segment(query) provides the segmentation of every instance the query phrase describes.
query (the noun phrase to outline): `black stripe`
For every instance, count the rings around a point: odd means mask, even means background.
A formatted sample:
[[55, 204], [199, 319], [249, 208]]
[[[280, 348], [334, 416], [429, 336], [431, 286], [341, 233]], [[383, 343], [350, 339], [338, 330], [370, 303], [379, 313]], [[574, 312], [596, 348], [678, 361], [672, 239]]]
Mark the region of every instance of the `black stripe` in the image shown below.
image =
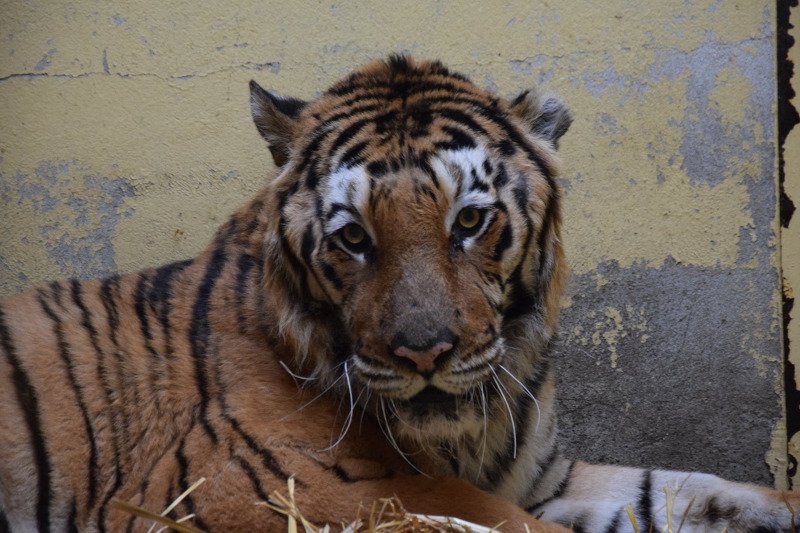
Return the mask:
[[164, 354], [167, 359], [173, 355], [174, 349], [172, 345], [172, 330], [170, 322], [171, 306], [171, 299], [173, 295], [172, 285], [174, 278], [191, 265], [194, 260], [185, 260], [183, 261], [175, 262], [158, 268], [152, 282], [151, 292], [149, 296], [151, 307], [161, 326], [162, 334], [164, 338]]
[[441, 117], [452, 121], [464, 126], [473, 132], [489, 137], [487, 130], [475, 120], [472, 116], [460, 109], [451, 107], [438, 107], [433, 111]]
[[713, 496], [708, 499], [708, 500], [705, 506], [705, 514], [706, 520], [713, 524], [720, 521], [728, 522], [734, 519], [739, 511], [735, 506], [728, 506], [720, 507], [717, 497]]
[[139, 274], [136, 288], [134, 293], [135, 307], [136, 314], [140, 325], [140, 331], [145, 342], [146, 349], [152, 358], [158, 358], [158, 354], [152, 345], [153, 337], [150, 327], [146, 309], [146, 304], [150, 304], [149, 297], [149, 292], [146, 286], [149, 280], [146, 271]]
[[572, 531], [575, 533], [586, 533], [586, 525], [585, 523], [587, 519], [587, 515], [582, 515], [577, 517], [571, 525]]
[[[337, 105], [337, 108], [351, 105], [356, 102], [368, 98], [377, 98], [385, 100], [390, 100], [394, 98], [391, 92], [395, 86], [395, 81], [380, 81], [369, 79], [366, 85], [357, 84], [338, 86], [326, 92], [330, 94], [342, 97], [360, 90], [366, 91], [366, 93], [355, 95]], [[419, 77], [413, 80], [413, 85], [407, 86], [408, 96], [426, 92], [431, 92], [439, 90], [449, 94], [465, 97], [471, 97], [482, 104], [483, 100], [467, 90], [452, 83], [447, 78], [458, 77], [450, 75], [441, 80], [432, 81], [426, 74], [426, 78]]]
[[115, 474], [114, 483], [111, 489], [102, 500], [98, 515], [97, 525], [100, 532], [105, 532], [105, 521], [107, 510], [107, 504], [122, 484], [123, 479], [120, 455], [119, 436], [117, 432], [122, 424], [119, 418], [119, 414], [113, 404], [113, 390], [108, 381], [104, 360], [104, 354], [99, 345], [98, 333], [92, 321], [91, 314], [82, 298], [82, 284], [74, 278], [71, 282], [71, 291], [73, 302], [81, 310], [82, 324], [87, 331], [97, 359], [97, 374], [105, 395], [106, 409], [111, 419], [111, 440]]
[[345, 483], [352, 483], [358, 481], [350, 477], [348, 473], [341, 468], [338, 464], [336, 464], [328, 469], [333, 472], [339, 480]]
[[119, 315], [115, 300], [113, 293], [119, 289], [119, 276], [114, 276], [102, 280], [100, 295], [102, 301], [108, 318], [109, 334], [113, 343], [117, 348], [119, 345], [117, 336], [117, 332], [119, 325]]
[[520, 211], [520, 215], [524, 217], [526, 228], [526, 232], [522, 247], [525, 252], [523, 258], [509, 277], [508, 281], [511, 287], [511, 291], [508, 297], [506, 308], [503, 313], [505, 319], [507, 323], [523, 316], [541, 312], [540, 300], [530, 287], [526, 286], [522, 277], [522, 269], [525, 264], [524, 258], [528, 253], [534, 230], [532, 222], [527, 213], [528, 192], [524, 184], [527, 179], [523, 176], [519, 176], [519, 182], [513, 191], [515, 200]]
[[538, 475], [532, 477], [532, 482], [529, 493], [532, 493], [535, 488], [535, 483], [540, 480], [544, 479], [555, 463], [556, 458], [560, 456], [558, 444], [553, 443], [551, 451], [545, 459], [538, 464], [540, 468]]
[[[256, 258], [249, 254], [245, 253], [240, 255], [237, 261], [237, 274], [235, 284], [235, 303], [238, 327], [239, 334], [247, 334], [247, 318], [245, 315], [245, 301], [247, 294], [247, 287], [248, 275], [257, 262]], [[256, 290], [261, 291], [262, 287], [257, 287]]]
[[516, 153], [516, 149], [512, 143], [505, 139], [498, 142], [496, 146], [498, 150], [503, 156], [508, 157], [512, 156]]
[[88, 466], [89, 473], [88, 480], [88, 489], [87, 508], [92, 509], [96, 502], [100, 473], [99, 475], [98, 453], [94, 430], [84, 398], [82, 388], [78, 382], [75, 373], [75, 367], [71, 357], [71, 350], [64, 333], [61, 320], [46, 301], [44, 294], [40, 288], [37, 292], [37, 299], [44, 312], [53, 323], [53, 330], [61, 358], [65, 366], [69, 383], [75, 396], [83, 421], [90, 450]]
[[435, 143], [435, 148], [442, 150], [455, 150], [473, 148], [476, 146], [474, 139], [464, 131], [458, 128], [447, 126], [443, 126], [442, 129], [444, 131], [450, 136], [450, 140], [446, 141], [440, 141]]
[[77, 507], [76, 500], [73, 496], [71, 503], [69, 515], [68, 520], [68, 526], [67, 531], [70, 533], [79, 533], [79, 528], [77, 522]]
[[232, 451], [231, 453], [233, 461], [243, 470], [249, 479], [258, 498], [264, 501], [269, 501], [269, 498], [261, 482], [258, 477], [256, 472], [252, 465], [239, 455], [234, 455]]
[[519, 210], [523, 213], [527, 213], [528, 209], [529, 196], [526, 183], [527, 181], [527, 177], [521, 174], [518, 177], [516, 186], [511, 190], [516, 204]]
[[338, 212], [342, 211], [346, 211], [352, 213], [354, 210], [350, 207], [341, 203], [335, 202], [330, 205], [329, 210], [325, 216], [325, 221], [330, 221]]
[[339, 167], [343, 166], [348, 168], [356, 166], [362, 162], [363, 162], [363, 153], [368, 145], [368, 141], [362, 141], [348, 148], [342, 156], [339, 162]]
[[509, 180], [507, 172], [504, 165], [501, 162], [498, 166], [497, 174], [493, 180], [493, 184], [496, 190], [498, 190], [503, 187], [507, 184]]
[[0, 508], [0, 533], [9, 533], [11, 532], [10, 525], [4, 512]]
[[98, 519], [97, 524], [99, 531], [103, 532], [106, 531], [106, 526], [105, 522], [107, 517], [108, 509], [108, 505], [110, 501], [116, 494], [123, 484], [123, 476], [121, 471], [119, 468], [119, 463], [118, 459], [115, 459], [115, 468], [117, 471], [112, 487], [106, 494], [101, 503], [98, 514]]
[[[166, 497], [164, 502], [162, 508], [166, 509], [170, 506], [177, 496], [177, 489], [174, 482], [170, 482]], [[166, 516], [171, 519], [175, 520], [177, 516], [176, 509], [174, 508], [169, 511]]]
[[23, 369], [12, 341], [10, 332], [5, 321], [5, 313], [0, 306], [0, 344], [7, 357], [12, 368], [12, 381], [15, 387], [17, 399], [24, 413], [26, 424], [30, 433], [33, 452], [37, 470], [37, 529], [41, 532], [50, 531], [49, 515], [52, 493], [50, 481], [51, 469], [49, 458], [47, 453], [44, 435], [39, 417], [39, 408], [37, 396], [29, 378]]
[[[374, 117], [369, 117], [365, 118], [362, 118], [353, 122], [341, 131], [332, 143], [328, 153], [328, 159], [332, 159], [337, 150], [346, 143], [358, 134], [366, 125], [374, 120]], [[313, 188], [310, 185], [309, 188]]]
[[[616, 533], [621, 523], [623, 514], [623, 509], [619, 509], [614, 515], [614, 517], [605, 530], [605, 533]], [[642, 533], [647, 533], [646, 531]]]
[[461, 472], [461, 464], [459, 459], [457, 450], [452, 443], [444, 440], [441, 444], [441, 449], [452, 470], [454, 476], [459, 477]]
[[641, 520], [641, 531], [645, 532], [649, 532], [654, 525], [653, 522], [651, 494], [652, 486], [652, 473], [649, 469], [644, 471], [642, 481], [640, 487], [640, 493], [637, 505], [637, 510]]
[[382, 160], [374, 161], [369, 163], [366, 168], [368, 173], [375, 178], [379, 178], [386, 174], [388, 168], [386, 162]]
[[[293, 250], [282, 228], [280, 238], [280, 242], [282, 254], [279, 259], [273, 266], [283, 266], [286, 273], [287, 288], [294, 293], [290, 301], [302, 308], [308, 304], [311, 300], [310, 291], [307, 278], [308, 272], [304, 267], [302, 263]], [[294, 281], [298, 284], [295, 291]], [[282, 260], [288, 260], [287, 264]]]
[[[175, 458], [178, 464], [179, 470], [179, 483], [181, 493], [185, 492], [190, 487], [189, 478], [189, 465], [184, 450], [185, 444], [188, 436], [194, 428], [195, 421], [194, 418], [187, 432], [181, 438], [175, 452]], [[193, 520], [200, 530], [208, 531], [208, 527], [199, 515], [193, 498], [190, 492], [184, 499], [183, 502], [189, 514], [195, 514]]]
[[343, 284], [332, 265], [324, 261], [320, 261], [320, 266], [323, 274], [327, 280], [331, 282], [337, 290], [341, 290], [343, 288]]
[[542, 224], [539, 233], [537, 241], [538, 259], [538, 277], [540, 297], [543, 299], [549, 280], [545, 275], [545, 267], [548, 257], [546, 243], [550, 229], [556, 214], [559, 202], [558, 193], [556, 189], [551, 189], [548, 194], [548, 199]]
[[[346, 118], [352, 119], [362, 115], [371, 113], [385, 109], [385, 102], [377, 103], [368, 103], [361, 105], [352, 106], [345, 110], [336, 112], [330, 116], [321, 118], [321, 122], [327, 124], [332, 124]], [[333, 110], [340, 109], [342, 104], [336, 106]], [[380, 98], [378, 95], [376, 98]]]
[[475, 168], [472, 168], [471, 171], [472, 182], [469, 188], [470, 191], [479, 190], [483, 192], [489, 192], [490, 188], [488, 184], [483, 181], [478, 175]]
[[312, 276], [323, 293], [329, 302], [333, 301], [317, 273], [312, 264], [312, 255], [317, 244], [314, 235], [313, 224], [309, 224], [304, 231], [301, 243], [301, 256], [306, 268], [306, 272]]
[[235, 224], [233, 220], [219, 236], [210, 258], [197, 292], [196, 298], [192, 308], [192, 317], [189, 332], [189, 340], [191, 347], [191, 352], [195, 365], [195, 378], [200, 399], [200, 421], [205, 431], [215, 446], [218, 440], [217, 435], [210, 422], [208, 415], [208, 405], [210, 398], [208, 389], [206, 361], [211, 333], [210, 319], [211, 297], [216, 282], [223, 272], [227, 259], [225, 245], [235, 231]]
[[513, 236], [511, 224], [507, 222], [503, 227], [499, 238], [494, 247], [493, 254], [493, 261], [499, 261], [502, 259], [503, 253], [513, 244]]
[[136, 315], [139, 321], [140, 331], [144, 341], [144, 345], [149, 355], [150, 361], [149, 367], [150, 369], [149, 376], [150, 396], [154, 401], [157, 411], [161, 413], [161, 406], [158, 381], [160, 375], [164, 375], [160, 367], [164, 362], [153, 346], [153, 336], [150, 326], [146, 306], [150, 304], [149, 297], [149, 292], [147, 285], [150, 281], [146, 272], [139, 273], [138, 279], [134, 293], [134, 303]]
[[51, 289], [51, 294], [54, 300], [58, 306], [63, 308], [63, 304], [62, 299], [63, 288], [60, 281], [56, 280], [57, 281], [53, 281], [48, 285]]
[[532, 513], [554, 500], [558, 499], [565, 494], [571, 481], [571, 476], [575, 466], [575, 462], [571, 462], [564, 477], [550, 496], [539, 502], [527, 508], [527, 512]]
[[304, 231], [301, 244], [301, 256], [307, 267], [311, 270], [312, 256], [316, 243], [314, 238], [313, 225], [309, 224]]
[[[120, 279], [117, 275], [102, 280], [100, 291], [100, 297], [106, 313], [109, 335], [114, 346], [115, 368], [119, 392], [124, 401], [120, 403], [132, 406], [141, 405], [137, 387], [132, 383], [130, 373], [125, 370], [122, 352], [117, 334], [120, 322], [119, 312], [117, 307], [115, 294], [119, 292]], [[128, 453], [129, 455], [134, 443], [130, 437], [127, 423], [121, 423], [122, 443], [128, 443]], [[130, 394], [133, 389], [133, 400]], [[123, 406], [123, 417], [125, 410]]]

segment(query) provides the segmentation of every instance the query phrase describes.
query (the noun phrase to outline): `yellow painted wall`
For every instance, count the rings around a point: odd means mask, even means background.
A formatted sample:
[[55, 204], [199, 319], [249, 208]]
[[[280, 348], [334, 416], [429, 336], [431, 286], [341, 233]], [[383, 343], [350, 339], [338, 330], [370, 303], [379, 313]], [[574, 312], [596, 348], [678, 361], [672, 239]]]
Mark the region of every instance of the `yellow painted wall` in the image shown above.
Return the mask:
[[[732, 266], [737, 261], [739, 230], [752, 222], [743, 210], [748, 199], [746, 186], [734, 179], [715, 187], [692, 182], [681, 169], [681, 120], [687, 103], [684, 73], [671, 73], [665, 51], [688, 54], [710, 38], [726, 43], [746, 42], [772, 22], [767, 2], [700, 2], [688, 12], [682, 1], [656, 3], [648, 9], [633, 9], [630, 2], [533, 3], [391, 2], [376, 10], [371, 2], [243, 2], [235, 10], [227, 3], [135, 2], [131, 5], [71, 0], [33, 2], [5, 1], [2, 10], [3, 53], [0, 70], [2, 172], [7, 180], [24, 173], [28, 187], [47, 186], [42, 164], [55, 166], [60, 188], [51, 191], [59, 206], [37, 212], [35, 191], [5, 206], [4, 234], [19, 238], [31, 232], [27, 243], [3, 238], [2, 255], [12, 272], [22, 269], [34, 284], [65, 273], [64, 266], [45, 252], [54, 239], [86, 238], [98, 221], [102, 194], [83, 183], [83, 174], [123, 179], [132, 189], [117, 212], [122, 215], [113, 238], [116, 268], [130, 270], [194, 253], [201, 248], [217, 223], [271, 172], [269, 157], [250, 123], [247, 105], [247, 81], [252, 78], [278, 91], [309, 99], [356, 65], [398, 49], [438, 59], [506, 95], [538, 82], [543, 71], [547, 89], [565, 96], [579, 118], [564, 143], [568, 177], [576, 176], [567, 199], [567, 214], [577, 213], [566, 226], [571, 262], [577, 273], [590, 272], [599, 260], [614, 258], [624, 266], [640, 260], [657, 266], [670, 256], [684, 263], [706, 266]], [[734, 129], [746, 108], [740, 104], [752, 91], [751, 82], [734, 68], [720, 72], [713, 102]], [[89, 224], [76, 227], [64, 222], [75, 214], [66, 201], [76, 190], [88, 200]], [[665, 232], [659, 222], [665, 216], [684, 218], [686, 223]], [[3, 293], [15, 291], [21, 284], [3, 276]], [[728, 176], [739, 175], [751, 160], [726, 169]], [[630, 188], [637, 181], [637, 195], [621, 195], [618, 191]], [[644, 225], [632, 234], [629, 220], [634, 217]], [[31, 228], [58, 225], [45, 236]], [[664, 181], [642, 179], [660, 173]]]
[[[670, 373], [679, 382], [688, 381], [675, 374], [699, 357], [732, 358], [738, 366], [723, 367], [737, 379], [752, 372], [759, 434], [742, 446], [755, 455], [737, 471], [735, 435], [756, 430], [734, 424], [729, 435], [697, 421], [700, 439], [728, 443], [729, 459], [716, 469], [734, 477], [767, 480], [767, 467], [783, 483], [786, 455], [781, 421], [778, 254], [776, 245], [774, 131], [774, 9], [772, 1], [676, 0], [643, 3], [624, 0], [569, 2], [444, 2], [440, 0], [379, 2], [204, 2], [143, 0], [129, 3], [82, 0], [2, 0], [0, 23], [0, 294], [8, 294], [46, 280], [71, 275], [90, 277], [134, 269], [196, 254], [222, 220], [272, 173], [271, 160], [249, 119], [247, 80], [287, 94], [309, 99], [357, 65], [397, 50], [438, 59], [505, 96], [537, 84], [564, 97], [577, 119], [563, 142], [565, 206], [564, 238], [575, 277], [565, 320], [565, 401], [579, 401], [587, 370], [576, 369], [586, 351], [591, 374], [601, 369], [607, 380], [653, 376], [647, 365], [663, 350], [690, 355]], [[703, 331], [687, 327], [694, 319], [662, 305], [665, 298], [689, 298], [703, 281], [726, 298], [741, 285], [725, 285], [726, 275], [741, 279], [746, 302], [723, 300], [731, 343], [702, 352]], [[652, 416], [631, 387], [603, 417]], [[659, 450], [634, 460], [693, 466]], [[648, 295], [664, 283], [675, 289], [651, 303]], [[577, 446], [586, 440], [566, 427], [566, 439]], [[690, 345], [679, 348], [669, 343], [683, 332]], [[723, 390], [716, 390], [710, 402], [726, 403]], [[672, 444], [699, 440], [682, 434]], [[589, 426], [606, 435], [610, 426]], [[613, 437], [599, 439], [614, 450]], [[632, 278], [644, 280], [627, 290]]]

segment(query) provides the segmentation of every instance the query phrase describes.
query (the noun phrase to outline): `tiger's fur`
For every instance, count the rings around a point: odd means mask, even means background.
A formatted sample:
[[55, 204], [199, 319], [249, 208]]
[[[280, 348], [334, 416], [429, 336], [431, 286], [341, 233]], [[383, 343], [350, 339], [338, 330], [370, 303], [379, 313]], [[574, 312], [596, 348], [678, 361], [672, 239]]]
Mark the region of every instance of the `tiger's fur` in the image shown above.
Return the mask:
[[[311, 521], [338, 523], [352, 521], [359, 506], [396, 494], [410, 511], [453, 516], [519, 531], [525, 522], [542, 532], [559, 528], [535, 521], [532, 515], [587, 531], [628, 531], [622, 512], [631, 503], [644, 529], [665, 527], [663, 486], [680, 483], [675, 524], [686, 514], [684, 530], [728, 529], [789, 530], [789, 505], [798, 505], [799, 496], [723, 481], [713, 476], [584, 464], [564, 459], [557, 451], [553, 372], [547, 351], [555, 332], [566, 271], [560, 237], [557, 142], [572, 120], [560, 101], [527, 92], [510, 102], [492, 95], [439, 64], [395, 57], [362, 67], [311, 103], [273, 95], [251, 82], [251, 110], [278, 166], [277, 175], [220, 229], [210, 246], [195, 259], [103, 280], [57, 282], [2, 301], [0, 311], [0, 530], [134, 530], [148, 525], [108, 506], [112, 497], [158, 511], [200, 477], [209, 479], [171, 515], [194, 513], [193, 525], [207, 531], [281, 528], [283, 518], [256, 504], [296, 475], [300, 507]], [[460, 225], [460, 210], [477, 209], [481, 218], [476, 230]], [[343, 231], [355, 224], [364, 234], [359, 248], [345, 240]]]

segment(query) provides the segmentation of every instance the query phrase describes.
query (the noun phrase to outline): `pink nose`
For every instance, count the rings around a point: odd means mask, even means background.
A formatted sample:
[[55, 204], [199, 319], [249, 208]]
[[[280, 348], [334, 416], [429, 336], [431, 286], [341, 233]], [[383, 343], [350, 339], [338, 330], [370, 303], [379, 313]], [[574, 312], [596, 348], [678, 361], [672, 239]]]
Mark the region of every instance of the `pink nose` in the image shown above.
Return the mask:
[[414, 350], [404, 346], [399, 347], [394, 350], [395, 355], [409, 359], [414, 362], [419, 372], [431, 372], [436, 369], [434, 362], [439, 355], [452, 349], [453, 345], [447, 342], [440, 342], [428, 349], [420, 351]]

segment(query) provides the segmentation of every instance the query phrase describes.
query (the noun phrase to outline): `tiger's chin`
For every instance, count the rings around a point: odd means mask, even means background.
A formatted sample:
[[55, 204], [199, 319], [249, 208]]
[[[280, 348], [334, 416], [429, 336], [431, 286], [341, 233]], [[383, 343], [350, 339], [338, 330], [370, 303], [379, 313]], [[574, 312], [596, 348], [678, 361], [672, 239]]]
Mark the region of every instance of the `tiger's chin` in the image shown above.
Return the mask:
[[476, 401], [472, 394], [458, 395], [449, 394], [433, 386], [428, 386], [411, 399], [394, 403], [394, 413], [396, 420], [392, 421], [393, 430], [402, 438], [418, 441], [439, 440], [453, 440], [466, 436], [474, 437], [479, 434], [485, 423], [483, 412], [480, 408], [480, 400]]

